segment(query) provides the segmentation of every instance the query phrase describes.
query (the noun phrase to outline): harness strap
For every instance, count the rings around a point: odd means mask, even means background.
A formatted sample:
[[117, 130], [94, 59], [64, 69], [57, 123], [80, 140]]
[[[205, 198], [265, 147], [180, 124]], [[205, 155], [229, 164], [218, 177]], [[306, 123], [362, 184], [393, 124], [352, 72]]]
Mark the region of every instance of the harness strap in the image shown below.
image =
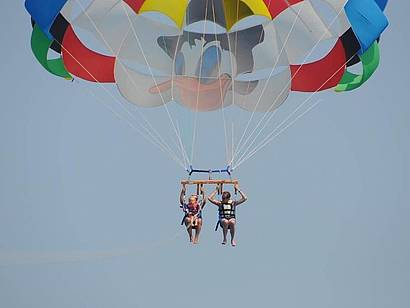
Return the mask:
[[184, 226], [185, 218], [188, 216], [185, 214], [182, 219], [181, 223], [181, 227], [183, 224]]

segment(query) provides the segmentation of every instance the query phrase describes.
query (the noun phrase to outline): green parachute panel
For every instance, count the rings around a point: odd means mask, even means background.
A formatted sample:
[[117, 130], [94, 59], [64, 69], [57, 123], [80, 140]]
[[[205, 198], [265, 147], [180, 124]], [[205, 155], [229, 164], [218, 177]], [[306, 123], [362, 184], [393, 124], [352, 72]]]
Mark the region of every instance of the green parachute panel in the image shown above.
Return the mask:
[[61, 57], [56, 59], [48, 59], [48, 52], [53, 42], [53, 41], [48, 38], [37, 25], [35, 25], [32, 32], [31, 41], [31, 45], [33, 53], [36, 58], [39, 62], [46, 70], [55, 75], [64, 78], [68, 80], [72, 80], [73, 78], [66, 69], [64, 65], [63, 61]]
[[373, 74], [376, 71], [380, 61], [380, 53], [378, 43], [375, 41], [369, 49], [363, 54], [359, 56], [362, 64], [363, 70], [362, 74], [355, 74], [348, 71], [345, 72], [339, 84], [336, 86], [335, 91], [338, 92], [350, 91], [355, 89], [359, 87], [367, 81]]

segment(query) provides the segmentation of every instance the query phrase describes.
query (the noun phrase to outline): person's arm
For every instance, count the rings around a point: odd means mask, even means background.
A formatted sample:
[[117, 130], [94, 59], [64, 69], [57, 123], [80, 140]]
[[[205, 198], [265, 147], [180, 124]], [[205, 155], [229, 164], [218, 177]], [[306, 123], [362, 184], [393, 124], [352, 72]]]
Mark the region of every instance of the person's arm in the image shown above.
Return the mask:
[[186, 189], [185, 184], [182, 188], [180, 195], [180, 203], [181, 207], [184, 206], [185, 201], [185, 197]]
[[215, 199], [215, 197], [218, 191], [216, 189], [215, 192], [214, 190], [208, 198], [209, 201], [214, 204], [218, 206], [222, 205], [221, 204], [221, 202], [220, 201]]
[[240, 200], [236, 201], [236, 205], [235, 203], [236, 206], [241, 204], [247, 201], [247, 196], [241, 191], [237, 185], [235, 187], [236, 191], [240, 194], [241, 198]]

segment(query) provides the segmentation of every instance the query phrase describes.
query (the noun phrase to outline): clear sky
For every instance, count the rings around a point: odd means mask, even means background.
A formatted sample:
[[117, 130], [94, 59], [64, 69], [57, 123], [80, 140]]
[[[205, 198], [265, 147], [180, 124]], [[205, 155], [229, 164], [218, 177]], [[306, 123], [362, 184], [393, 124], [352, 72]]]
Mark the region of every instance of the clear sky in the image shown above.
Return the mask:
[[[69, 83], [48, 74], [37, 64], [30, 51], [30, 21], [21, 1], [1, 1], [1, 35], [0, 166], [0, 307], [14, 308], [129, 307], [231, 307], [394, 308], [410, 307], [410, 246], [410, 178], [410, 106], [407, 93], [410, 67], [408, 59], [410, 48], [408, 37], [410, 4], [406, 1], [390, 1], [386, 11], [391, 23], [381, 42], [382, 58], [380, 67], [373, 78], [357, 91], [343, 94], [328, 92], [319, 96], [323, 101], [299, 120], [266, 148], [240, 167], [235, 175], [249, 196], [249, 202], [239, 209], [238, 248], [221, 247], [221, 234], [213, 232], [217, 211], [210, 205], [205, 214], [205, 223], [201, 244], [194, 247], [188, 245], [184, 231], [179, 225], [181, 218], [177, 205], [179, 182], [185, 176], [184, 171], [146, 141], [90, 94], [101, 94], [96, 86], [79, 82]], [[218, 136], [206, 120], [201, 122], [201, 156], [212, 162], [216, 152], [209, 142]], [[151, 117], [158, 130], [169, 131], [169, 123]], [[297, 95], [288, 100], [295, 106], [306, 96]]]

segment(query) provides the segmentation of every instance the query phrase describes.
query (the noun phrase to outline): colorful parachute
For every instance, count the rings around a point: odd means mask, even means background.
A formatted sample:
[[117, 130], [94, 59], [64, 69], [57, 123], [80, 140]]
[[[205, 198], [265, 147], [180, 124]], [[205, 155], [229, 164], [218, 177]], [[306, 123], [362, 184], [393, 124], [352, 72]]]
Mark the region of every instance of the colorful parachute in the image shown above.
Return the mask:
[[[314, 92], [332, 88], [339, 92], [355, 89], [367, 81], [377, 68], [379, 61], [379, 37], [389, 23], [383, 12], [388, 0], [155, 0], [26, 0], [25, 5], [32, 18], [33, 30], [31, 43], [34, 55], [45, 69], [58, 76], [69, 79], [75, 76], [89, 81], [105, 83], [116, 83], [119, 91], [128, 101], [140, 106], [158, 106], [172, 101], [177, 102], [193, 110], [208, 111], [234, 104], [251, 111], [271, 111], [284, 102], [291, 91]], [[361, 62], [362, 74], [349, 72], [348, 67]], [[49, 48], [62, 55], [57, 58], [49, 59]]]

